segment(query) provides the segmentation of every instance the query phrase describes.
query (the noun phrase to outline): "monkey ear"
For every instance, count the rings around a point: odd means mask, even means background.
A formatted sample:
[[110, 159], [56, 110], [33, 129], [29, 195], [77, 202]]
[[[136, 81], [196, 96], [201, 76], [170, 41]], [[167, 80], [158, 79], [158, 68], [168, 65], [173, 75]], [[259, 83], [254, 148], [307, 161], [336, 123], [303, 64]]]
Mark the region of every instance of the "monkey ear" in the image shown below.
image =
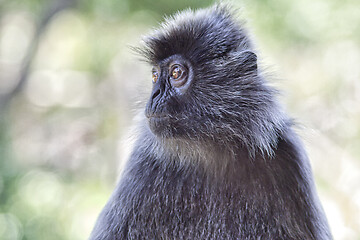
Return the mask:
[[242, 70], [247, 72], [250, 71], [257, 71], [257, 56], [254, 52], [250, 50], [245, 50], [247, 51], [240, 52], [240, 56], [239, 57], [241, 62]]

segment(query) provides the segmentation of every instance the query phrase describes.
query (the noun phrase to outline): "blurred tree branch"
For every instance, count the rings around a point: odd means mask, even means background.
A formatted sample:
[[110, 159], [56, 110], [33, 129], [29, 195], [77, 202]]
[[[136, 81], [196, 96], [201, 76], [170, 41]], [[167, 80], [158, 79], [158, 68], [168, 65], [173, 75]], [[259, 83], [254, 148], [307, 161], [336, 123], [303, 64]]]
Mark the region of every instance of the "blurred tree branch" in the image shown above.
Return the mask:
[[25, 56], [22, 62], [18, 81], [14, 88], [13, 88], [8, 92], [0, 95], [0, 116], [3, 116], [4, 112], [11, 101], [23, 88], [28, 78], [33, 60], [36, 54], [42, 36], [45, 31], [47, 26], [55, 15], [60, 12], [67, 8], [73, 7], [76, 3], [77, 0], [53, 0], [44, 8], [43, 13], [37, 25], [34, 36], [28, 48]]

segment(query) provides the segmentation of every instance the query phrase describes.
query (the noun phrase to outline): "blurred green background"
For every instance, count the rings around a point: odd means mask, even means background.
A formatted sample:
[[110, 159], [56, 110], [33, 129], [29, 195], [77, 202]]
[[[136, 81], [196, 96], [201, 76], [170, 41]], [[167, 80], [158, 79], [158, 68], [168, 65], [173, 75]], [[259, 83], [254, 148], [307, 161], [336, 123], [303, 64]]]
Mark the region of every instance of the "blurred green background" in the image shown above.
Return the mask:
[[[97, 216], [114, 188], [121, 161], [128, 151], [122, 140], [128, 131], [133, 118], [151, 89], [151, 68], [139, 60], [128, 46], [140, 46], [142, 36], [150, 32], [167, 15], [188, 7], [196, 8], [210, 6], [213, 1], [94, 0], [0, 0], [0, 240], [32, 239], [87, 239]], [[283, 91], [281, 99], [286, 108], [299, 124], [298, 131], [305, 141], [311, 160], [319, 193], [329, 220], [335, 239], [360, 240], [360, 0], [245, 0], [233, 2], [233, 6], [240, 9], [239, 19], [245, 19], [259, 51], [262, 65], [272, 79], [272, 83]]]

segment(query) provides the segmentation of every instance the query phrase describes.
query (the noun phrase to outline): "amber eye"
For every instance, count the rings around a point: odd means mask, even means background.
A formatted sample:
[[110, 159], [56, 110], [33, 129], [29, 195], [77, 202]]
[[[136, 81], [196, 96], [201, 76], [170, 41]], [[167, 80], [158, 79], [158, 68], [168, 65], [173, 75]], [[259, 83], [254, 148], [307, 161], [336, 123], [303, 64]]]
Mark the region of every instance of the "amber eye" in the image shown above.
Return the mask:
[[152, 79], [153, 83], [156, 83], [158, 79], [159, 75], [158, 77], [158, 72], [154, 71], [152, 73]]
[[177, 79], [181, 77], [183, 73], [183, 72], [180, 66], [179, 65], [176, 65], [172, 68], [171, 72], [171, 76], [173, 79]]
[[170, 69], [170, 78], [172, 85], [176, 87], [180, 87], [185, 84], [186, 80], [187, 80], [186, 76], [186, 72], [187, 72], [185, 67], [181, 65], [177, 64], [174, 64]]

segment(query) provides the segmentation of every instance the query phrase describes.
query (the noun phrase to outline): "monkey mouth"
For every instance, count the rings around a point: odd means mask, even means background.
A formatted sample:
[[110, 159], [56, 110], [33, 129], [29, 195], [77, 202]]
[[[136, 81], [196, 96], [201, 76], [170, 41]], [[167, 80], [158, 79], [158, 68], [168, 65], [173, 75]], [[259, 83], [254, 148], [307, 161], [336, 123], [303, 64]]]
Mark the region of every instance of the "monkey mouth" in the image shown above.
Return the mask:
[[170, 116], [166, 115], [157, 115], [153, 114], [155, 115], [147, 115], [148, 121], [151, 122], [156, 122], [169, 121], [171, 119]]
[[171, 116], [165, 115], [149, 115], [151, 116], [147, 116], [149, 124], [151, 125], [149, 126], [155, 126], [160, 127], [161, 125], [163, 126], [167, 126], [165, 125], [169, 124], [171, 118], [169, 117]]

